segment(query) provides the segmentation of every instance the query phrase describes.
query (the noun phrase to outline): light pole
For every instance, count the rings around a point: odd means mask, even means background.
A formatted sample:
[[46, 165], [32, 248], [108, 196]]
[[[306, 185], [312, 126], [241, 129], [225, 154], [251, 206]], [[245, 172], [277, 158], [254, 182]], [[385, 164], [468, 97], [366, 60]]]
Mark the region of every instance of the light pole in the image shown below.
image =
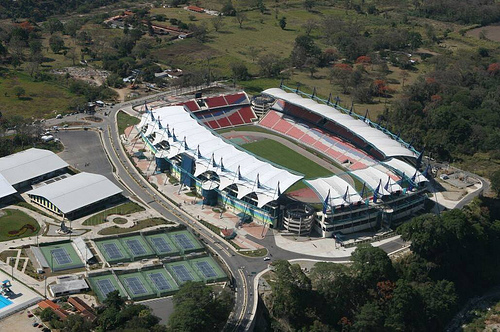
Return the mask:
[[44, 286], [45, 284], [44, 289], [44, 296], [46, 300], [47, 298], [47, 276], [44, 276]]

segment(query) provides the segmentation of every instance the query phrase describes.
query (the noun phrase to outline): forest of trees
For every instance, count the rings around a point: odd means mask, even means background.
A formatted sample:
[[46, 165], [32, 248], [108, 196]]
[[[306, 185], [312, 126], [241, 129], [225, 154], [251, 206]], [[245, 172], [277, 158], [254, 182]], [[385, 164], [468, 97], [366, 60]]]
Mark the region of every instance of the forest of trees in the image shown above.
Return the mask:
[[91, 11], [91, 9], [96, 8], [118, 2], [120, 0], [50, 0], [46, 1], [26, 0], [19, 0], [15, 1], [3, 1], [0, 5], [0, 18], [27, 19], [31, 19], [37, 22], [41, 22], [54, 15], [65, 14], [69, 12], [76, 11], [79, 13], [87, 13]]
[[307, 276], [298, 265], [292, 265], [286, 261], [273, 261], [274, 276], [271, 283], [273, 292], [269, 300], [268, 307], [275, 329], [279, 330], [279, 326], [289, 326], [292, 330], [311, 331], [442, 331], [459, 306], [469, 298], [496, 284], [500, 275], [500, 257], [496, 254], [500, 248], [500, 207], [498, 201], [485, 198], [477, 199], [463, 210], [452, 210], [439, 215], [424, 215], [402, 225], [398, 231], [404, 240], [411, 241], [412, 253], [391, 261], [383, 250], [366, 245], [359, 246], [352, 256], [352, 264], [317, 263]]

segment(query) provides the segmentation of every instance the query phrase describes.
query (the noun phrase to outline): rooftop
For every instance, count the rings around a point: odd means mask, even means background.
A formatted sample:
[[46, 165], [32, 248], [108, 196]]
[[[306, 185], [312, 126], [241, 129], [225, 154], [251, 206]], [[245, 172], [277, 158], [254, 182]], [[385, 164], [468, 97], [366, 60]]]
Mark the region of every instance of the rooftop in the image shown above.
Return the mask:
[[0, 159], [0, 173], [12, 186], [20, 183], [68, 166], [68, 164], [54, 153], [52, 151], [40, 149], [32, 148], [27, 150], [4, 157]]
[[102, 175], [87, 173], [83, 172], [50, 184], [32, 190], [26, 193], [29, 195], [34, 195], [42, 197], [46, 199], [56, 206], [61, 212], [66, 214], [81, 208], [97, 202], [122, 192], [122, 190], [112, 182]]

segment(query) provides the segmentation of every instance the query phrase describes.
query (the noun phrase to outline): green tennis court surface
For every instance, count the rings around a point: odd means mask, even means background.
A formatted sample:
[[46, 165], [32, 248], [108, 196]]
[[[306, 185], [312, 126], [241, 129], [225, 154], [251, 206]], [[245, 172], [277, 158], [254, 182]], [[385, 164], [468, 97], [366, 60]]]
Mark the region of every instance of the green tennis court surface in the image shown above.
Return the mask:
[[136, 272], [134, 273], [130, 273], [118, 275], [119, 280], [126, 290], [132, 299], [136, 300], [148, 298], [155, 296], [156, 294], [151, 287], [146, 281], [144, 277], [142, 276], [141, 272]]
[[178, 255], [180, 252], [171, 239], [164, 233], [157, 233], [159, 234], [147, 235], [144, 236], [158, 256]]
[[106, 275], [95, 276], [89, 277], [88, 280], [93, 290], [96, 294], [101, 302], [106, 299], [108, 293], [113, 291], [118, 290], [121, 297], [127, 297], [127, 294], [123, 292], [121, 288], [119, 287], [114, 275], [110, 274], [104, 274]]
[[203, 281], [191, 267], [187, 261], [178, 261], [180, 262], [169, 263], [165, 265], [165, 266], [169, 272], [177, 282], [178, 284], [182, 284], [188, 281], [199, 282], [197, 281]]
[[64, 243], [59, 243], [51, 245], [41, 246], [39, 248], [50, 267], [52, 271], [59, 271], [84, 267], [84, 264], [80, 258], [70, 242]]
[[219, 281], [226, 279], [226, 275], [212, 257], [204, 257], [200, 258], [192, 259], [188, 261], [192, 267], [204, 281], [208, 282]]

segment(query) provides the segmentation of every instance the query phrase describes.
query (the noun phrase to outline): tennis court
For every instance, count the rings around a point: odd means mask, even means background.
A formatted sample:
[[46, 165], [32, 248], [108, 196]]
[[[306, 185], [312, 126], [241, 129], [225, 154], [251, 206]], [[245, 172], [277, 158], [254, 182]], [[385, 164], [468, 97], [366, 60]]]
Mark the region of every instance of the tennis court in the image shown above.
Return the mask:
[[143, 271], [142, 270], [142, 274], [146, 280], [152, 287], [155, 292], [160, 296], [177, 291], [179, 287], [177, 284], [166, 270], [162, 268], [158, 269]]
[[150, 256], [154, 256], [155, 254], [141, 235], [136, 235], [134, 236], [119, 238], [122, 244], [128, 252], [130, 256], [134, 259], [138, 259]]
[[49, 245], [44, 246], [40, 246], [39, 248], [47, 262], [53, 272], [71, 269], [81, 268], [85, 266], [81, 259], [80, 259], [71, 242], [66, 242], [64, 243], [60, 243]]
[[227, 278], [226, 275], [216, 262], [212, 257], [205, 257], [201, 258], [193, 259], [188, 261], [196, 272], [197, 272], [202, 279], [206, 281], [219, 281]]
[[194, 281], [192, 282], [202, 281], [202, 280], [191, 267], [188, 262], [184, 261], [169, 263], [165, 265], [167, 269], [179, 284], [185, 283], [187, 281]]
[[200, 242], [188, 231], [184, 230], [185, 231], [180, 231], [168, 233], [168, 235], [173, 241], [176, 246], [183, 252], [195, 251], [203, 248]]
[[158, 256], [176, 255], [179, 254], [179, 251], [170, 238], [166, 234], [162, 233], [151, 235], [146, 235], [145, 237], [151, 246]]
[[140, 272], [133, 273], [129, 273], [120, 275], [117, 275], [121, 283], [126, 289], [127, 293], [129, 294], [131, 298], [135, 300], [142, 299], [149, 297], [154, 297], [156, 294], [152, 289]]
[[114, 275], [110, 274], [103, 275], [97, 276], [87, 278], [90, 284], [90, 285], [98, 297], [101, 302], [106, 299], [108, 293], [117, 290], [119, 291], [122, 297], [127, 297], [127, 294], [124, 293], [118, 285], [118, 283]]
[[111, 264], [119, 262], [130, 261], [131, 257], [118, 239], [110, 239], [101, 241], [94, 240], [101, 253], [102, 253], [105, 259]]

